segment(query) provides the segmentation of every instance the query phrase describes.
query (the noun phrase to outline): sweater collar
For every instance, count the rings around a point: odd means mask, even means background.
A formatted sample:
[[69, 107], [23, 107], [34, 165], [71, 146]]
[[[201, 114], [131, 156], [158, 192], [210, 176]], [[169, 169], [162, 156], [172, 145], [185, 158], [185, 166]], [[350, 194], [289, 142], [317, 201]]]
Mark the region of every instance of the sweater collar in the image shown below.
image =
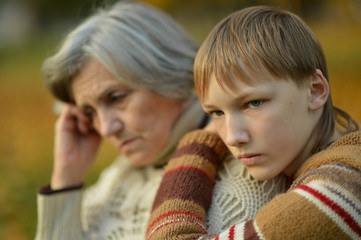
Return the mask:
[[358, 153], [361, 146], [361, 131], [358, 131], [347, 134], [331, 143], [326, 149], [315, 154], [306, 160], [294, 175], [295, 180], [302, 174], [312, 169], [314, 169], [326, 164], [333, 163], [341, 163], [346, 164], [361, 170], [361, 164], [360, 159], [354, 158]]

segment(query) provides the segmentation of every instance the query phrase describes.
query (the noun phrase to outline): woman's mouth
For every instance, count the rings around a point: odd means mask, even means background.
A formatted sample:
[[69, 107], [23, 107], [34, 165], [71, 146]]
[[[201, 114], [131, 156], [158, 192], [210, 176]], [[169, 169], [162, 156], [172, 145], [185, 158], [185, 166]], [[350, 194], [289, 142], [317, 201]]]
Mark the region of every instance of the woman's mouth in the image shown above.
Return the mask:
[[131, 151], [132, 147], [133, 149], [134, 141], [137, 139], [135, 138], [131, 138], [133, 139], [128, 139], [123, 141], [118, 145], [118, 149], [123, 153], [125, 154], [130, 151]]

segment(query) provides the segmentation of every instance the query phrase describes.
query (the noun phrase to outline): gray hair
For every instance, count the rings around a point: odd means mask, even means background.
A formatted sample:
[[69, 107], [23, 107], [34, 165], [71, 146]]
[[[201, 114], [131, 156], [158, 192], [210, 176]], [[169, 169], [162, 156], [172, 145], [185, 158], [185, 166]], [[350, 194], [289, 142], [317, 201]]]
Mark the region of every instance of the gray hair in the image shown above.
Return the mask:
[[71, 81], [79, 72], [89, 58], [95, 58], [99, 61], [115, 76], [122, 82], [131, 87], [148, 89], [164, 96], [185, 100], [193, 94], [193, 63], [199, 45], [178, 25], [164, 13], [146, 4], [137, 2], [122, 1], [117, 3], [108, 9], [100, 9], [67, 35], [57, 53], [45, 60], [42, 67], [42, 72], [48, 87], [53, 95], [58, 99], [64, 102], [73, 102], [71, 87]]

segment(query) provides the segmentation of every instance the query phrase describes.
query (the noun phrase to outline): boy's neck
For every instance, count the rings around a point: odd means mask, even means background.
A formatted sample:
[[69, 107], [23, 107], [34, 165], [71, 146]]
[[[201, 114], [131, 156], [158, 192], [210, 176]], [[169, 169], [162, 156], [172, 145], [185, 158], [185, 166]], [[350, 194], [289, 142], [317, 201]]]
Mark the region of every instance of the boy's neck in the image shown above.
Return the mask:
[[303, 164], [306, 160], [312, 156], [312, 153], [311, 153], [316, 141], [316, 138], [314, 134], [310, 134], [309, 138], [306, 141], [306, 143], [295, 158], [294, 159], [284, 170], [283, 172], [289, 177], [293, 176]]

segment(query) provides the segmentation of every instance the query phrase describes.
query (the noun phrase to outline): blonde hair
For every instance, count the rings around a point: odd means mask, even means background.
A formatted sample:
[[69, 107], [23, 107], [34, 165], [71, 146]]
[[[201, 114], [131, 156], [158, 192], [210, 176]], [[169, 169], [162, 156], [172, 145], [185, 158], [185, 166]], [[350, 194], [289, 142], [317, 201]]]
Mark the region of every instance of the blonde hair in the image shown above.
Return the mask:
[[[206, 98], [210, 76], [214, 74], [219, 86], [232, 89], [232, 79], [236, 78], [249, 83], [255, 80], [252, 76], [258, 72], [267, 73], [271, 77], [279, 79], [292, 79], [301, 87], [307, 78], [315, 73], [317, 69], [321, 70], [324, 76], [328, 79], [328, 72], [325, 57], [321, 45], [313, 32], [299, 17], [292, 13], [267, 6], [257, 6], [243, 9], [228, 16], [215, 26], [201, 46], [196, 56], [194, 68], [195, 84], [201, 102]], [[319, 152], [328, 142], [335, 131], [335, 118], [334, 111], [344, 118], [343, 124], [347, 131], [357, 130], [358, 126], [345, 112], [333, 107], [330, 94], [317, 127], [318, 132], [314, 133], [316, 138], [316, 144], [311, 153]]]
[[48, 87], [53, 95], [58, 99], [64, 102], [73, 102], [71, 87], [71, 81], [79, 72], [89, 58], [95, 58], [99, 61], [122, 82], [131, 87], [146, 89], [168, 97], [184, 100], [194, 95], [193, 66], [195, 56], [199, 46], [183, 29], [164, 13], [144, 3], [132, 1], [120, 1], [108, 9], [100, 9], [69, 33], [60, 47], [57, 53], [45, 60], [42, 67], [42, 72]]

